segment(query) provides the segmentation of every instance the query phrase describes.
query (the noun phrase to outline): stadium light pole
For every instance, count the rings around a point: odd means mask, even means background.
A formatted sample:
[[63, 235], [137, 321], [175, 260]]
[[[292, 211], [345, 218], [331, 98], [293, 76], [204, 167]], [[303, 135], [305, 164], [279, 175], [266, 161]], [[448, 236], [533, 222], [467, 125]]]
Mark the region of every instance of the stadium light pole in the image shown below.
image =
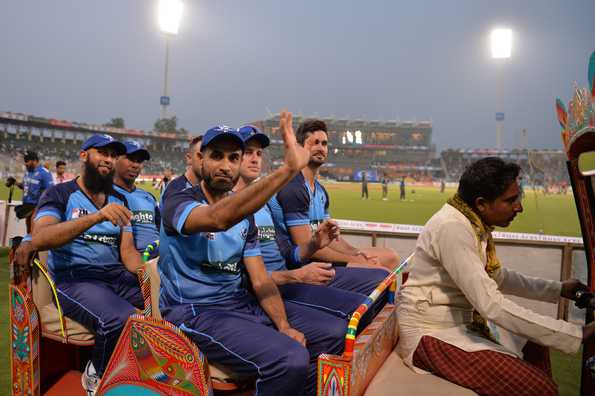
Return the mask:
[[[490, 35], [491, 47], [491, 52], [492, 58], [497, 60], [497, 62], [503, 62], [511, 57], [512, 43], [512, 30], [507, 28], [497, 28], [492, 30]], [[503, 89], [502, 66], [498, 65], [497, 76], [496, 80], [497, 86], [497, 102], [496, 123], [496, 145], [498, 150], [502, 150], [502, 145], [504, 122], [505, 114], [503, 110]]]
[[170, 38], [177, 35], [182, 14], [183, 8], [183, 4], [181, 0], [160, 0], [158, 12], [159, 18], [159, 24], [161, 32], [165, 34], [166, 43], [165, 64], [164, 79], [163, 94], [160, 98], [161, 110], [161, 118], [163, 119], [167, 117], [167, 107], [170, 103], [170, 98], [168, 94], [169, 62], [169, 48]]

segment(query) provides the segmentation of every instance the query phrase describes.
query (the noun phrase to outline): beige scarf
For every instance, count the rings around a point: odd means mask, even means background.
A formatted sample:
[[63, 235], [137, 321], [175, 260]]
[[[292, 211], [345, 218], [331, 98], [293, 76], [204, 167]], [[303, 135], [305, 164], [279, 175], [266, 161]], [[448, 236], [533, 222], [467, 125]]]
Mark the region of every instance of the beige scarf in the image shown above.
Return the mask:
[[[452, 198], [448, 199], [447, 203], [455, 208], [463, 214], [470, 222], [477, 238], [477, 244], [478, 254], [482, 257], [482, 248], [481, 241], [483, 237], [487, 236], [487, 247], [486, 251], [487, 259], [487, 263], [485, 269], [489, 276], [492, 277], [495, 271], [502, 266], [496, 254], [495, 245], [492, 235], [493, 227], [486, 225], [481, 219], [463, 199], [457, 193]], [[473, 322], [468, 326], [471, 330], [476, 331], [493, 341], [498, 342], [491, 332], [485, 319], [475, 310], [473, 316]]]

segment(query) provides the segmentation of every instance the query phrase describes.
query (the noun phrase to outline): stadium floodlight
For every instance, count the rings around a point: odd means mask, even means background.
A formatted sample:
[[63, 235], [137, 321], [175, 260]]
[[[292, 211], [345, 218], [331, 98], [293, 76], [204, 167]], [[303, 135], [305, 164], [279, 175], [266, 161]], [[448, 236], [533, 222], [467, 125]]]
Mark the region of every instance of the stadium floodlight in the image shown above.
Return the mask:
[[499, 28], [492, 30], [490, 37], [491, 43], [491, 48], [492, 58], [499, 59], [506, 59], [511, 57], [512, 41], [512, 30], [507, 28]]
[[182, 15], [183, 8], [183, 4], [181, 0], [160, 0], [159, 5], [159, 22], [160, 30], [165, 33], [175, 35], [178, 33], [179, 26]]
[[[493, 59], [508, 59], [511, 57], [512, 43], [512, 30], [508, 28], [497, 28], [492, 30], [490, 37], [491, 45], [491, 54]], [[502, 142], [504, 130], [504, 114], [503, 107], [504, 95], [502, 91], [502, 75], [503, 71], [498, 68], [496, 80], [497, 90], [497, 101], [496, 124], [496, 146], [498, 150], [502, 149]]]
[[169, 41], [171, 36], [177, 35], [182, 14], [183, 8], [183, 4], [181, 0], [160, 0], [158, 13], [160, 30], [165, 33], [166, 43], [165, 65], [164, 82], [163, 94], [160, 98], [161, 110], [161, 118], [164, 119], [167, 117], [167, 107], [170, 103], [170, 98], [168, 95], [169, 60]]

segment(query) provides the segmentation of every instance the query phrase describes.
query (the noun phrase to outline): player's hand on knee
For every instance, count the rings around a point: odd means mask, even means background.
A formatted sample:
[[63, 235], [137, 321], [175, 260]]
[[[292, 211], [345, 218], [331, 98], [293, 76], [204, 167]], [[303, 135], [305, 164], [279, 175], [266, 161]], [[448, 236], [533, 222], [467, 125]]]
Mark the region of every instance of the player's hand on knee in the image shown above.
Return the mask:
[[291, 171], [298, 172], [308, 164], [310, 157], [309, 151], [297, 143], [296, 137], [292, 125], [292, 113], [284, 110], [280, 113], [280, 128], [285, 148], [285, 156], [284, 161]]
[[304, 334], [295, 329], [289, 327], [278, 331], [284, 334], [293, 339], [301, 344], [301, 345], [306, 346], [306, 340]]
[[101, 209], [98, 213], [101, 221], [109, 221], [113, 224], [117, 226], [124, 226], [129, 225], [132, 218], [132, 212], [128, 209], [122, 205], [115, 203], [110, 203]]
[[322, 285], [326, 284], [333, 280], [335, 276], [335, 271], [331, 263], [318, 262], [314, 262], [303, 266], [300, 270], [300, 279], [302, 283]]
[[327, 246], [333, 241], [339, 239], [340, 235], [340, 228], [338, 224], [333, 220], [326, 220], [319, 225], [313, 237], [315, 245], [318, 250]]
[[363, 258], [362, 264], [375, 265], [377, 266], [381, 264], [378, 256], [367, 253], [363, 251], [358, 251], [356, 255], [362, 258]]

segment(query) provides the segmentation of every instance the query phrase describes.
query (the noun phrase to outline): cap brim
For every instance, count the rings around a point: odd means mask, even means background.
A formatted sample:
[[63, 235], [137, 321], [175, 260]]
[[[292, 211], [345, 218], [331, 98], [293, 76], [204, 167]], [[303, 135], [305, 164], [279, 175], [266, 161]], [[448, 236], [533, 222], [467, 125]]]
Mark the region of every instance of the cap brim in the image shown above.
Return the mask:
[[259, 133], [249, 137], [246, 141], [246, 143], [250, 141], [251, 140], [256, 140], [261, 144], [262, 148], [265, 148], [269, 146], [270, 144], [270, 139], [265, 134]]
[[117, 141], [113, 141], [105, 144], [95, 145], [89, 148], [111, 147], [113, 147], [116, 152], [117, 155], [121, 155], [126, 154], [126, 146], [122, 143]]
[[147, 161], [151, 159], [150, 154], [146, 149], [142, 149], [142, 148], [130, 152], [126, 152], [126, 155], [131, 155], [135, 153], [141, 152], [143, 155], [143, 161]]
[[212, 139], [206, 144], [203, 143], [201, 146], [201, 151], [204, 151], [204, 147], [205, 148], [210, 145], [217, 141], [224, 140], [234, 141], [234, 142], [238, 143], [242, 150], [246, 149], [245, 148], [245, 144], [241, 136], [231, 133], [224, 133], [226, 134], [221, 134], [217, 136], [216, 136]]

